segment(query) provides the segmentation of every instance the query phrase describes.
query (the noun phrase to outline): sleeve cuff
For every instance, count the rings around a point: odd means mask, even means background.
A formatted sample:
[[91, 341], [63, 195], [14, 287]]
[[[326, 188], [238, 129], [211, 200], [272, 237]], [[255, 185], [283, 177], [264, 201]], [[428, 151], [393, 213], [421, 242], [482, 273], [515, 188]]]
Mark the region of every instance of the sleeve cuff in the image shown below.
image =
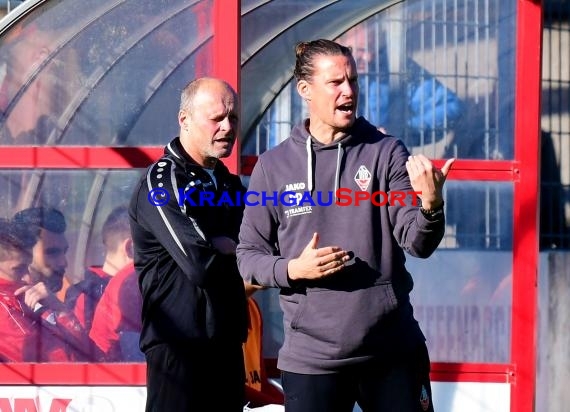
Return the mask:
[[280, 287], [291, 287], [288, 276], [288, 265], [289, 259], [281, 258], [276, 260], [274, 267], [273, 273], [276, 284]]
[[425, 211], [420, 208], [420, 212], [421, 214], [427, 221], [432, 222], [436, 222], [444, 218], [444, 213], [443, 208], [432, 211]]

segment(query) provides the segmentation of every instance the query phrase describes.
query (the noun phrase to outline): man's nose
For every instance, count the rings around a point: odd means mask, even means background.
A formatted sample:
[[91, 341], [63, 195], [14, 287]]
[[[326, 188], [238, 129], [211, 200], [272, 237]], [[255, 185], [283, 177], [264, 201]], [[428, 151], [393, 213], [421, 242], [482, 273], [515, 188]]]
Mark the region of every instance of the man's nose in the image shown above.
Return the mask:
[[354, 84], [349, 81], [344, 81], [341, 87], [341, 88], [343, 95], [348, 96], [354, 96], [356, 93], [356, 88], [358, 87], [356, 83]]
[[67, 257], [65, 254], [61, 254], [58, 260], [58, 267], [63, 268], [61, 269], [66, 269], [68, 265], [68, 262]]
[[229, 118], [227, 117], [222, 120], [221, 125], [222, 130], [232, 130], [233, 126], [233, 125]]

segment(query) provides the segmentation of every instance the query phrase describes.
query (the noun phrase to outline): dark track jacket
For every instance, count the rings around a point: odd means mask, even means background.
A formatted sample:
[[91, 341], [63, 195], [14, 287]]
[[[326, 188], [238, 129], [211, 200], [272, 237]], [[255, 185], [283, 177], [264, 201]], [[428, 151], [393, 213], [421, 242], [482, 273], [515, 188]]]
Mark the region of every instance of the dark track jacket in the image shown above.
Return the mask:
[[[192, 161], [176, 138], [166, 146], [163, 157], [149, 167], [136, 187], [131, 200], [129, 213], [134, 245], [134, 261], [143, 300], [142, 315], [141, 350], [145, 352], [158, 344], [166, 344], [183, 349], [186, 343], [203, 343], [214, 340], [230, 344], [241, 344], [247, 336], [247, 309], [243, 281], [238, 272], [235, 256], [222, 255], [212, 247], [211, 238], [217, 236], [227, 236], [237, 241], [243, 208], [228, 202], [218, 202], [220, 196], [228, 192], [233, 199], [243, 188], [239, 177], [230, 173], [222, 163], [218, 162], [214, 170], [217, 186], [206, 171]], [[203, 198], [213, 199], [211, 203], [199, 201]], [[206, 191], [208, 196], [202, 196]]]
[[[358, 118], [346, 137], [335, 143], [324, 145], [311, 138], [303, 123], [295, 127], [290, 137], [275, 148], [262, 154], [255, 165], [248, 188], [250, 192], [268, 192], [280, 199], [284, 192], [292, 192], [302, 203], [294, 205], [270, 201], [254, 206], [246, 205], [237, 253], [240, 272], [246, 281], [280, 289], [280, 304], [284, 314], [284, 342], [279, 352], [278, 369], [297, 373], [314, 374], [335, 372], [346, 366], [374, 358], [389, 359], [400, 353], [404, 356], [425, 340], [415, 318], [408, 298], [414, 282], [406, 269], [404, 251], [416, 257], [427, 258], [436, 249], [444, 233], [444, 214], [440, 212], [429, 219], [421, 213], [418, 199], [411, 195], [392, 205], [379, 206], [370, 201], [356, 202], [356, 192], [366, 192], [380, 204], [384, 198], [379, 193], [404, 193], [413, 191], [405, 165], [409, 155], [401, 140], [383, 134], [363, 118]], [[290, 282], [286, 268], [290, 259], [298, 257], [311, 239], [314, 231], [320, 234], [319, 247], [335, 245], [351, 252], [354, 256], [344, 269], [335, 275], [317, 280]], [[334, 197], [340, 188], [342, 193], [337, 198], [342, 206], [336, 205]]]
[[91, 330], [94, 315], [96, 307], [102, 295], [112, 276], [104, 272], [101, 267], [92, 266], [86, 269], [83, 280], [69, 287], [66, 292], [64, 303], [72, 310], [84, 329], [88, 332]]

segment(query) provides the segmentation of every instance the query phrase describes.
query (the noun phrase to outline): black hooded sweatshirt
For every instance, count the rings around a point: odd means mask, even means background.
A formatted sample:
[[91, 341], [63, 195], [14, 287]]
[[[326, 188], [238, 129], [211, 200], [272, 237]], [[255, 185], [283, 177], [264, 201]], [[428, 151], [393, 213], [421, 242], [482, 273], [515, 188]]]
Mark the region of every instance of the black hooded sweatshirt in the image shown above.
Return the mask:
[[[251, 176], [248, 191], [260, 194], [249, 198], [249, 205], [259, 201], [258, 205], [246, 206], [240, 232], [237, 254], [240, 273], [246, 281], [280, 289], [280, 304], [284, 314], [284, 342], [279, 352], [278, 367], [286, 371], [307, 374], [333, 373], [343, 367], [375, 358], [389, 358], [399, 354], [406, 356], [425, 339], [414, 317], [409, 297], [414, 282], [406, 269], [404, 251], [415, 257], [427, 258], [434, 252], [443, 237], [445, 224], [443, 210], [427, 218], [420, 210], [419, 200], [414, 194], [393, 205], [378, 206], [385, 198], [380, 193], [413, 193], [405, 164], [410, 154], [400, 140], [380, 132], [363, 118], [358, 118], [345, 138], [325, 146], [310, 136], [304, 123], [296, 126], [288, 139], [260, 156]], [[310, 281], [292, 281], [288, 278], [287, 266], [290, 259], [298, 257], [311, 239], [315, 231], [320, 235], [319, 247], [336, 245], [351, 252], [354, 256], [344, 269], [332, 276]], [[376, 193], [375, 201], [354, 201], [357, 192]], [[292, 192], [301, 201], [292, 206], [284, 192]], [[340, 206], [328, 197], [338, 193]]]

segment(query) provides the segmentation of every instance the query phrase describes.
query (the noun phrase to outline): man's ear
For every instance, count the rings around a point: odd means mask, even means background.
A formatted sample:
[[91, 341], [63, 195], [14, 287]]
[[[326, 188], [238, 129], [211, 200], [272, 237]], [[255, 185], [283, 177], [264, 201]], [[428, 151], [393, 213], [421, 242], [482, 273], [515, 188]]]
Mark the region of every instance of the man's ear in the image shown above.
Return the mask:
[[127, 256], [131, 259], [135, 258], [134, 257], [134, 251], [132, 238], [127, 238], [129, 239], [125, 239], [123, 244], [124, 250]]
[[297, 90], [300, 96], [305, 100], [309, 101], [311, 98], [310, 87], [309, 83], [305, 80], [301, 80], [297, 82]]
[[180, 110], [178, 114], [178, 119], [180, 128], [183, 129], [187, 130], [188, 128], [188, 124], [189, 120], [187, 111], [185, 110]]

